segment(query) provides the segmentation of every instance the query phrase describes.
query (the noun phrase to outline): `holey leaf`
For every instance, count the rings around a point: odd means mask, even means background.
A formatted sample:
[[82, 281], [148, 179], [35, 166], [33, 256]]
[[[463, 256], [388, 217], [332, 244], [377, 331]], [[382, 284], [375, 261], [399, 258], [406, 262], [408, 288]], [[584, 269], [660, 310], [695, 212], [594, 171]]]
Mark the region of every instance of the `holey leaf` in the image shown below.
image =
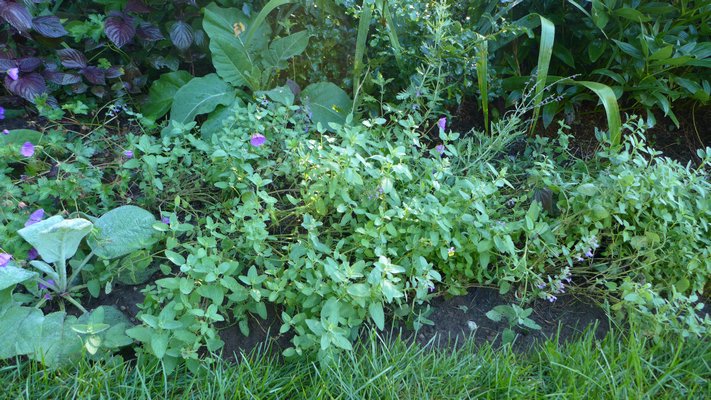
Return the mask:
[[96, 235], [89, 237], [88, 244], [96, 255], [105, 259], [114, 259], [147, 247], [153, 244], [155, 231], [152, 226], [157, 221], [151, 213], [136, 206], [123, 206], [108, 212], [95, 221], [95, 225], [98, 231]]
[[211, 74], [198, 78], [194, 78], [178, 90], [175, 95], [171, 110], [170, 119], [185, 124], [193, 121], [197, 115], [212, 112], [219, 105], [229, 105], [234, 101], [236, 94], [235, 89], [228, 84], [215, 74]]
[[75, 219], [65, 219], [60, 216], [53, 216], [53, 217], [26, 227], [18, 231], [19, 235], [34, 247], [45, 262], [52, 263], [71, 258], [76, 252], [81, 241], [91, 230], [93, 225], [87, 220], [79, 218]]

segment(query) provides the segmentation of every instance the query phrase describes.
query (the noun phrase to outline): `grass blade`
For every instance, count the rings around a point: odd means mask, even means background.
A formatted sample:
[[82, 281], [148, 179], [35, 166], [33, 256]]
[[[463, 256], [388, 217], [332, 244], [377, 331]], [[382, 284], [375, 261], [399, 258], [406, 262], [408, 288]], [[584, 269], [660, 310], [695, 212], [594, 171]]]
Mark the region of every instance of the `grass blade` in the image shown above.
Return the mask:
[[245, 42], [245, 48], [247, 48], [253, 36], [256, 31], [264, 22], [269, 13], [278, 7], [286, 4], [291, 3], [291, 0], [271, 0], [265, 5], [256, 17], [252, 22], [250, 28], [249, 26], [246, 33]]
[[372, 9], [367, 0], [363, 0], [361, 13], [359, 18], [359, 22], [356, 45], [353, 74], [353, 94], [357, 93], [357, 90], [360, 79], [360, 75], [363, 67], [363, 59], [365, 52], [367, 36], [372, 18]]
[[392, 16], [389, 9], [388, 2], [384, 0], [382, 2], [382, 13], [387, 25], [388, 34], [394, 54], [396, 61], [397, 65], [401, 68], [403, 67], [402, 60], [402, 48], [399, 41], [395, 27]]
[[476, 63], [478, 85], [481, 96], [481, 103], [484, 116], [485, 129], [487, 134], [489, 133], [489, 119], [488, 96], [488, 40], [482, 40], [478, 46], [478, 57]]
[[534, 113], [530, 131], [532, 134], [536, 126], [540, 110], [540, 105], [542, 101], [543, 92], [546, 85], [552, 54], [555, 37], [555, 25], [549, 20], [539, 15], [541, 26], [541, 33], [535, 90], [534, 101]]

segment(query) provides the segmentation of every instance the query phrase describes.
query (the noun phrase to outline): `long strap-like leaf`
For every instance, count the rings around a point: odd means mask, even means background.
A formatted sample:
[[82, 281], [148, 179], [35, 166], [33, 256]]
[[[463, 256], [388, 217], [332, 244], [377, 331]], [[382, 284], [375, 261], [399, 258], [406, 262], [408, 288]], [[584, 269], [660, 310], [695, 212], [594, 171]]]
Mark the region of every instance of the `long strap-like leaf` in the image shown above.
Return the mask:
[[539, 15], [541, 26], [541, 35], [539, 49], [539, 53], [537, 70], [534, 97], [534, 113], [530, 131], [532, 134], [536, 126], [540, 110], [540, 106], [543, 96], [543, 92], [546, 86], [555, 37], [555, 25], [549, 20]]
[[484, 116], [485, 129], [488, 135], [489, 131], [489, 118], [488, 95], [488, 40], [482, 40], [478, 46], [478, 57], [476, 63], [478, 85], [481, 97], [481, 103]]
[[612, 145], [615, 146], [619, 144], [621, 139], [621, 118], [616, 97], [612, 89], [608, 86], [597, 82], [587, 81], [570, 81], [570, 83], [583, 86], [596, 93], [605, 108], [608, 124], [608, 128]]
[[359, 18], [359, 23], [357, 37], [353, 73], [353, 94], [357, 93], [360, 79], [360, 75], [363, 67], [363, 60], [365, 52], [367, 36], [372, 18], [372, 6], [368, 4], [367, 0], [363, 0], [361, 12]]
[[245, 40], [245, 48], [247, 48], [257, 30], [264, 22], [269, 13], [278, 7], [286, 4], [291, 3], [291, 0], [271, 0], [265, 5], [247, 29]]

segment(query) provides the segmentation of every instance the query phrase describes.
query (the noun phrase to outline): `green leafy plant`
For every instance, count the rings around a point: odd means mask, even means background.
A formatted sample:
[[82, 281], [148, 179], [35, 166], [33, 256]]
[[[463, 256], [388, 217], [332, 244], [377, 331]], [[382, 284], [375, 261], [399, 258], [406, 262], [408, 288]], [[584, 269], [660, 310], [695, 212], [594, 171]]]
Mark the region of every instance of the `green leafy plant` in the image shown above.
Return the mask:
[[533, 313], [533, 308], [527, 308], [525, 309], [515, 304], [509, 305], [500, 305], [496, 306], [485, 314], [491, 321], [500, 322], [504, 319], [506, 320], [509, 326], [505, 328], [502, 334], [502, 342], [505, 344], [509, 344], [514, 342], [516, 335], [514, 328], [519, 327], [534, 330], [540, 330], [541, 326], [528, 317]]

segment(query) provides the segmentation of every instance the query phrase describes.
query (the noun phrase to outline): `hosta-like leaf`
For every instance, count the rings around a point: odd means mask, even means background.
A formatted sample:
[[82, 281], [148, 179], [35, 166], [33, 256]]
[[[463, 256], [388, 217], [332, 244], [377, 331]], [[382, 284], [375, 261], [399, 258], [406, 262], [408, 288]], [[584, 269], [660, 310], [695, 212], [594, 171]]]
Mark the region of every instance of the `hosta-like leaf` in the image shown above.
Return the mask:
[[95, 226], [98, 230], [97, 234], [89, 238], [88, 243], [96, 255], [105, 259], [117, 258], [151, 245], [154, 241], [154, 236], [156, 232], [152, 227], [156, 220], [152, 213], [135, 206], [122, 206], [106, 213], [95, 221]]
[[81, 69], [87, 66], [87, 60], [83, 53], [79, 51], [74, 49], [69, 48], [67, 49], [62, 49], [57, 51], [61, 62], [64, 67], [69, 68]]
[[136, 29], [134, 23], [134, 18], [124, 13], [116, 12], [112, 12], [105, 22], [104, 29], [108, 39], [119, 48], [130, 42], [134, 37], [136, 33]]
[[32, 27], [32, 16], [25, 6], [14, 2], [4, 1], [0, 3], [0, 17], [6, 21], [17, 30], [20, 32], [28, 32]]
[[98, 67], [92, 66], [88, 66], [81, 70], [81, 72], [86, 79], [91, 83], [97, 85], [105, 85], [105, 70]]
[[185, 124], [193, 121], [196, 115], [212, 112], [219, 105], [229, 105], [234, 101], [236, 94], [235, 89], [215, 74], [210, 74], [203, 77], [195, 78], [179, 89], [175, 95], [173, 105], [172, 105], [170, 118], [182, 124]]
[[170, 29], [169, 35], [172, 42], [176, 47], [182, 51], [186, 50], [192, 45], [193, 41], [193, 31], [191, 26], [186, 23], [182, 21], [178, 21], [172, 25]]
[[43, 77], [37, 73], [26, 74], [20, 75], [17, 80], [13, 80], [8, 76], [6, 76], [4, 82], [7, 89], [14, 94], [19, 96], [29, 101], [34, 101], [35, 97], [46, 92], [46, 83]]
[[69, 259], [75, 254], [81, 241], [92, 230], [92, 223], [87, 220], [79, 218], [73, 219], [65, 219], [60, 216], [54, 216], [47, 219], [28, 226], [18, 231], [19, 235], [35, 248], [44, 261], [48, 263], [54, 263], [61, 259]]
[[53, 38], [57, 38], [62, 37], [68, 34], [68, 33], [61, 23], [59, 18], [55, 16], [49, 15], [51, 16], [45, 16], [37, 17], [32, 20], [33, 29], [37, 32], [46, 37]]
[[166, 114], [170, 109], [176, 92], [184, 85], [192, 79], [192, 75], [186, 71], [176, 71], [161, 75], [159, 79], [153, 82], [149, 91], [149, 95], [142, 109], [142, 113], [148, 118], [155, 120]]
[[156, 41], [164, 39], [163, 35], [158, 27], [149, 23], [143, 23], [140, 24], [136, 31], [137, 36], [142, 39], [146, 41]]
[[44, 75], [47, 80], [53, 83], [60, 85], [70, 85], [75, 84], [81, 82], [81, 77], [78, 75], [66, 73], [51, 71], [45, 71]]

